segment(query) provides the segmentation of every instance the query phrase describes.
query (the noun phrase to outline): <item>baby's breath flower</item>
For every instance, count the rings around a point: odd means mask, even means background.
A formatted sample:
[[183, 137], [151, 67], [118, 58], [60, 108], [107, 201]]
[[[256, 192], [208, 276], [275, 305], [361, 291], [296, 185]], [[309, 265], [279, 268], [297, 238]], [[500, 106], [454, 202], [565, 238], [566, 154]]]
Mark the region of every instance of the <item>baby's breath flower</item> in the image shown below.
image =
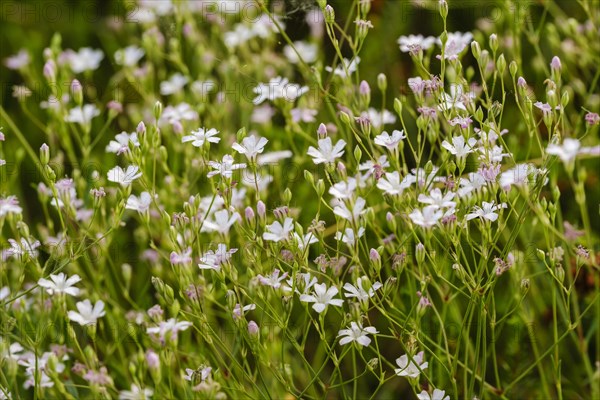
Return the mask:
[[71, 296], [77, 296], [81, 290], [73, 285], [81, 281], [81, 278], [76, 274], [71, 276], [67, 278], [67, 275], [62, 272], [56, 275], [52, 274], [50, 276], [50, 280], [41, 277], [38, 281], [38, 285], [46, 289], [47, 293], [51, 295], [58, 294], [67, 294]]
[[192, 142], [193, 147], [202, 147], [205, 142], [214, 143], [219, 143], [221, 138], [215, 136], [220, 132], [213, 128], [207, 130], [204, 128], [199, 128], [199, 129], [192, 131], [190, 135], [182, 136], [182, 143]]
[[312, 294], [302, 294], [300, 297], [300, 301], [311, 303], [314, 303], [312, 307], [317, 313], [322, 313], [327, 307], [329, 305], [340, 307], [342, 306], [344, 301], [341, 299], [333, 299], [338, 294], [339, 290], [334, 286], [327, 288], [326, 283], [321, 284], [316, 284], [314, 285]]
[[361, 346], [367, 346], [371, 343], [371, 339], [367, 335], [369, 334], [374, 335], [379, 333], [375, 327], [363, 327], [361, 322], [356, 322], [352, 321], [349, 328], [345, 329], [339, 330], [338, 337], [342, 336], [339, 342], [341, 346], [353, 342], [357, 342]]
[[402, 52], [407, 53], [411, 52], [412, 53], [418, 52], [418, 50], [427, 50], [433, 46], [436, 42], [436, 38], [431, 36], [425, 37], [422, 35], [411, 35], [405, 36], [400, 36], [397, 41], [399, 45]]
[[137, 179], [143, 175], [139, 170], [139, 167], [135, 165], [131, 165], [125, 170], [119, 166], [117, 166], [110, 170], [107, 175], [109, 181], [121, 184], [123, 186], [127, 186]]
[[423, 370], [428, 368], [428, 362], [424, 362], [424, 352], [422, 351], [412, 357], [412, 360], [409, 360], [408, 355], [403, 355], [396, 360], [396, 365], [397, 364], [399, 368], [395, 369], [395, 373], [399, 376], [407, 376], [413, 378], [417, 378]]
[[309, 146], [307, 154], [312, 157], [315, 164], [328, 163], [333, 163], [335, 159], [341, 157], [344, 153], [344, 149], [346, 142], [342, 139], [338, 140], [334, 147], [330, 137], [326, 137], [325, 139], [318, 139], [318, 149], [314, 148], [313, 146]]
[[99, 318], [105, 315], [104, 307], [104, 303], [102, 300], [98, 300], [93, 307], [89, 299], [85, 300], [76, 304], [78, 311], [79, 312], [71, 311], [68, 312], [68, 317], [71, 321], [76, 322], [83, 326], [88, 325], [95, 324]]

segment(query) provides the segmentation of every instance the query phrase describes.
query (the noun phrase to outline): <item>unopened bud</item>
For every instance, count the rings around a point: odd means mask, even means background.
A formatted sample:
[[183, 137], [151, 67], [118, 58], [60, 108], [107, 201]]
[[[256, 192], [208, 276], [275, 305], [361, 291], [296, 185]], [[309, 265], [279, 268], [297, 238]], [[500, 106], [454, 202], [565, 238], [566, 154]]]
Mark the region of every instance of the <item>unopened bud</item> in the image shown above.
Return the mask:
[[81, 106], [83, 102], [83, 91], [82, 87], [80, 83], [77, 79], [74, 79], [71, 84], [70, 88], [72, 96], [75, 101], [77, 105]]
[[40, 160], [42, 164], [43, 165], [47, 165], [49, 161], [50, 157], [49, 152], [49, 146], [45, 143], [43, 143], [40, 148]]

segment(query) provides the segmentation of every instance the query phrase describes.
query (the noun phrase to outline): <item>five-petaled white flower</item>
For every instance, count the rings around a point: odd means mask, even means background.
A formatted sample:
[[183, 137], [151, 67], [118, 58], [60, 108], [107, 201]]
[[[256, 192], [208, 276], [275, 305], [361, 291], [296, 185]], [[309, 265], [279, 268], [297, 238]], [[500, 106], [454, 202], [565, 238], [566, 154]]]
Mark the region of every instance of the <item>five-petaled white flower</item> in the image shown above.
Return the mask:
[[66, 58], [72, 71], [76, 73], [79, 73], [90, 70], [95, 70], [99, 67], [100, 63], [104, 57], [103, 51], [99, 50], [95, 50], [91, 48], [87, 47], [83, 47], [77, 52], [70, 50], [65, 51]]
[[466, 111], [465, 100], [469, 101], [475, 97], [475, 94], [471, 92], [464, 94], [462, 85], [456, 84], [452, 84], [450, 87], [450, 94], [444, 93], [442, 95], [443, 99], [439, 106], [440, 111], [446, 111], [455, 108]]
[[147, 212], [152, 202], [152, 196], [147, 192], [145, 191], [141, 193], [139, 198], [133, 194], [128, 197], [125, 208], [131, 210], [137, 211], [141, 213]]
[[549, 144], [546, 150], [547, 154], [554, 155], [558, 156], [564, 164], [570, 165], [573, 162], [577, 155], [582, 154], [600, 155], [600, 146], [592, 147], [581, 147], [581, 143], [578, 139], [566, 138], [561, 145], [555, 144]]
[[419, 194], [418, 199], [419, 202], [437, 207], [438, 208], [449, 208], [453, 209], [457, 203], [451, 200], [457, 195], [453, 192], [447, 192], [444, 196], [439, 188], [435, 188], [431, 190], [430, 195]]
[[315, 164], [328, 163], [333, 163], [337, 157], [341, 157], [344, 153], [344, 149], [346, 142], [342, 139], [338, 140], [334, 147], [330, 137], [326, 137], [326, 138], [318, 140], [318, 150], [312, 146], [309, 147], [307, 154], [313, 157], [313, 161]]
[[420, 209], [414, 209], [409, 215], [409, 216], [414, 224], [421, 226], [425, 228], [430, 228], [437, 224], [439, 220], [443, 217], [444, 212], [434, 205], [430, 205]]
[[231, 178], [234, 170], [246, 168], [247, 165], [244, 163], [240, 163], [234, 164], [234, 160], [233, 156], [229, 155], [224, 155], [221, 162], [215, 161], [209, 161], [209, 166], [215, 170], [209, 172], [206, 176], [210, 178], [216, 175], [221, 175], [227, 178]]
[[380, 146], [385, 146], [389, 150], [396, 150], [399, 144], [402, 140], [406, 138], [406, 135], [403, 130], [393, 130], [392, 135], [385, 131], [380, 134], [374, 138], [374, 143]]
[[19, 202], [16, 196], [12, 195], [5, 198], [0, 198], [0, 217], [3, 217], [10, 213], [13, 214], [21, 214], [23, 209], [19, 206]]
[[268, 231], [263, 233], [263, 240], [278, 242], [287, 240], [289, 238], [290, 234], [294, 227], [292, 218], [288, 217], [284, 221], [283, 225], [278, 221], [276, 221], [266, 227]]
[[167, 80], [160, 83], [160, 93], [164, 96], [174, 94], [180, 92], [183, 88], [188, 82], [188, 78], [179, 73], [175, 73]]
[[238, 152], [238, 153], [243, 154], [250, 160], [255, 160], [258, 154], [263, 152], [264, 148], [268, 141], [266, 138], [262, 137], [258, 138], [254, 135], [247, 137], [243, 138], [242, 144], [237, 143], [233, 143], [232, 148]]
[[377, 183], [377, 188], [383, 190], [386, 194], [391, 195], [397, 195], [402, 194], [404, 190], [410, 187], [417, 180], [415, 176], [411, 174], [407, 175], [400, 181], [400, 176], [398, 171], [395, 171], [391, 173], [385, 173], [385, 177], [380, 178]]
[[497, 220], [498, 216], [499, 215], [495, 212], [503, 208], [507, 207], [506, 203], [496, 204], [492, 201], [493, 202], [487, 202], [483, 201], [481, 207], [477, 206], [473, 207], [473, 212], [466, 215], [466, 221], [476, 218], [486, 219], [493, 222]]
[[423, 390], [420, 394], [417, 394], [417, 396], [418, 400], [450, 400], [450, 397], [445, 395], [445, 391], [443, 390], [438, 389], [434, 389], [432, 395]]
[[[472, 42], [473, 36], [470, 32], [463, 33], [459, 32], [451, 32], [447, 34], [447, 40], [445, 44], [444, 53], [444, 59], [454, 60], [458, 59], [461, 52]], [[441, 47], [441, 39], [437, 38], [437, 42]], [[442, 58], [439, 55], [438, 58]]]
[[341, 299], [333, 299], [338, 293], [338, 289], [334, 286], [327, 288], [326, 283], [316, 284], [313, 286], [313, 290], [312, 294], [302, 294], [299, 299], [304, 302], [314, 303], [312, 307], [316, 312], [321, 313], [326, 309], [328, 305], [338, 306], [338, 307], [342, 306], [344, 301]]
[[339, 216], [344, 219], [357, 222], [360, 216], [366, 212], [365, 208], [366, 202], [364, 198], [358, 197], [350, 210], [345, 202], [341, 202], [333, 208], [334, 214]]
[[203, 223], [201, 231], [216, 232], [223, 234], [227, 234], [234, 223], [241, 219], [239, 213], [235, 212], [230, 215], [228, 209], [222, 209], [214, 213], [214, 220], [207, 219]]
[[338, 331], [338, 337], [343, 336], [340, 340], [340, 345], [344, 345], [354, 341], [363, 346], [367, 346], [371, 343], [371, 339], [367, 335], [369, 334], [374, 335], [379, 333], [376, 328], [371, 326], [363, 328], [362, 323], [351, 321], [349, 329], [343, 329]]
[[395, 373], [399, 376], [407, 376], [413, 378], [418, 377], [421, 371], [428, 368], [428, 362], [424, 362], [424, 355], [423, 350], [411, 358], [413, 359], [409, 361], [408, 355], [404, 354], [395, 361], [399, 368], [395, 369]]
[[182, 143], [191, 142], [193, 146], [198, 147], [202, 147], [205, 142], [214, 143], [218, 143], [221, 139], [215, 136], [220, 132], [213, 128], [207, 130], [204, 128], [199, 128], [199, 129], [192, 131], [190, 135], [182, 136]]
[[226, 244], [220, 243], [217, 247], [217, 251], [209, 250], [200, 258], [200, 262], [197, 266], [201, 269], [211, 269], [219, 271], [222, 264], [230, 260], [232, 255], [237, 251], [236, 247], [228, 250]]
[[475, 138], [470, 138], [465, 143], [465, 138], [462, 136], [452, 137], [452, 144], [445, 140], [442, 142], [442, 146], [449, 151], [459, 159], [466, 157], [470, 153], [474, 152], [473, 148], [477, 141]]
[[90, 300], [86, 299], [86, 300], [76, 303], [76, 306], [79, 312], [71, 311], [68, 312], [68, 317], [71, 321], [76, 322], [83, 326], [88, 325], [95, 324], [99, 318], [105, 315], [104, 307], [104, 303], [102, 300], [98, 300], [93, 306]]
[[365, 231], [365, 227], [360, 227], [356, 235], [352, 228], [347, 228], [342, 232], [340, 231], [336, 232], [335, 239], [341, 241], [349, 246], [353, 246], [355, 243], [357, 238], [363, 237]]
[[257, 277], [261, 285], [270, 286], [275, 289], [281, 288], [282, 282], [288, 275], [288, 273], [284, 273], [280, 275], [281, 271], [279, 269], [275, 269], [271, 274], [265, 277], [265, 276], [259, 274]]
[[361, 61], [360, 57], [356, 56], [351, 60], [344, 58], [340, 64], [334, 70], [331, 66], [326, 66], [325, 69], [328, 72], [332, 72], [336, 75], [345, 78], [349, 76], [357, 70], [358, 65]]
[[412, 52], [416, 50], [426, 50], [432, 47], [436, 42], [436, 38], [431, 36], [425, 37], [422, 35], [411, 35], [405, 36], [400, 36], [397, 42], [400, 46], [400, 50], [405, 53]]
[[38, 281], [38, 285], [46, 289], [47, 293], [51, 295], [64, 293], [72, 296], [76, 296], [80, 293], [80, 289], [73, 286], [77, 283], [82, 279], [76, 274], [68, 278], [67, 279], [67, 275], [62, 272], [56, 275], [51, 273], [50, 280], [41, 277]]
[[[158, 326], [148, 327], [147, 329], [147, 333], [158, 339], [162, 344], [168, 339], [175, 341], [177, 338], [178, 332], [186, 330], [194, 324], [188, 321], [179, 321], [175, 318], [171, 318], [166, 321], [161, 321]], [[166, 337], [168, 333], [170, 336]]]
[[347, 282], [342, 288], [347, 291], [344, 294], [346, 298], [356, 298], [360, 302], [367, 302], [369, 298], [373, 297], [375, 295], [375, 291], [384, 286], [379, 282], [375, 282], [368, 290], [368, 291], [363, 288], [363, 281], [366, 280], [366, 277], [359, 277], [355, 286]]
[[125, 170], [119, 166], [117, 166], [110, 170], [107, 175], [109, 181], [121, 184], [123, 186], [127, 186], [131, 184], [135, 180], [142, 176], [142, 174], [139, 170], [139, 167], [135, 165], [129, 165], [126, 170]]
[[126, 132], [121, 132], [115, 136], [115, 140], [111, 140], [106, 147], [106, 152], [115, 153], [119, 155], [128, 151], [129, 151], [129, 144], [131, 143], [133, 147], [139, 147], [140, 145], [136, 131], [130, 134]]
[[131, 384], [131, 390], [125, 390], [119, 392], [119, 400], [150, 400], [154, 392], [151, 388], [142, 388], [135, 384]]
[[281, 98], [287, 101], [292, 101], [301, 96], [309, 90], [307, 86], [301, 86], [298, 84], [289, 83], [288, 79], [279, 76], [270, 80], [268, 83], [261, 83], [254, 89], [254, 93], [258, 95], [252, 102], [257, 105], [267, 100], [271, 100], [272, 101], [276, 99]]
[[92, 119], [100, 114], [100, 112], [95, 105], [91, 104], [87, 104], [82, 107], [76, 107], [70, 110], [68, 115], [64, 118], [66, 122], [77, 123], [82, 125], [86, 125], [90, 123]]

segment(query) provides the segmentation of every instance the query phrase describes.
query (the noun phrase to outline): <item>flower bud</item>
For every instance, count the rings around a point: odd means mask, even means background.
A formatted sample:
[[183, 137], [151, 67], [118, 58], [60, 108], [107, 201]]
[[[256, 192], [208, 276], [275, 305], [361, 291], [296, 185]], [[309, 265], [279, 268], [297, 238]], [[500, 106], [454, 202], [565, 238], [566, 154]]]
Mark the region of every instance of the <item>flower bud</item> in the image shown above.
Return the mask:
[[504, 74], [506, 67], [506, 61], [504, 55], [505, 54], [500, 54], [496, 63], [496, 68], [497, 66], [498, 71], [501, 75]]
[[323, 11], [325, 22], [330, 25], [332, 25], [335, 21], [335, 14], [334, 9], [330, 6], [332, 5], [327, 4], [324, 8]]
[[314, 184], [314, 178], [313, 174], [309, 171], [308, 170], [304, 170], [304, 176], [305, 180], [311, 184], [312, 187]]
[[441, 16], [444, 20], [447, 18], [448, 12], [448, 5], [446, 0], [440, 0], [439, 3], [440, 8], [439, 11]]
[[163, 106], [161, 102], [160, 101], [156, 101], [153, 111], [154, 111], [154, 116], [156, 120], [159, 120], [162, 114]]
[[495, 34], [491, 34], [489, 38], [489, 41], [490, 47], [494, 53], [498, 48], [498, 42], [497, 35]]
[[142, 121], [137, 125], [136, 129], [136, 133], [137, 131], [138, 136], [141, 136], [145, 134], [146, 132], [146, 127], [143, 121]]
[[377, 75], [377, 82], [378, 86], [381, 91], [381, 92], [385, 92], [387, 88], [387, 78], [385, 74], [381, 73]]
[[319, 197], [320, 198], [323, 194], [325, 191], [325, 185], [323, 179], [319, 179], [317, 182], [316, 187], [317, 193]]
[[513, 59], [509, 65], [509, 70], [512, 77], [514, 78], [514, 77], [518, 71], [518, 65]]
[[290, 189], [288, 188], [286, 188], [283, 194], [283, 199], [285, 204], [289, 206], [289, 204], [292, 198], [292, 193]]
[[481, 49], [479, 43], [476, 41], [472, 41], [471, 43], [471, 47], [472, 53], [475, 59], [478, 60], [479, 60], [481, 53]]
[[264, 218], [266, 213], [266, 207], [263, 201], [261, 200], [259, 200], [256, 207], [259, 217]]
[[359, 164], [362, 156], [362, 151], [358, 145], [357, 145], [354, 150], [354, 157]]
[[245, 216], [246, 220], [251, 221], [255, 218], [255, 214], [253, 209], [249, 206], [245, 208]]
[[325, 138], [327, 135], [327, 128], [325, 124], [321, 123], [320, 122], [319, 128], [318, 126], [317, 133], [319, 138]]
[[47, 165], [49, 161], [50, 157], [49, 152], [49, 146], [45, 143], [43, 143], [40, 148], [40, 160], [42, 164], [43, 165]]
[[418, 243], [415, 248], [416, 259], [419, 264], [423, 263], [425, 259], [426, 251], [425, 252], [425, 247], [422, 243]]
[[259, 333], [259, 327], [257, 323], [255, 321], [251, 320], [252, 321], [249, 321], [247, 326], [248, 332], [250, 336], [255, 338], [258, 337]]
[[43, 74], [46, 79], [51, 83], [55, 82], [56, 78], [56, 66], [55, 62], [51, 59], [44, 64], [43, 70]]
[[394, 101], [394, 108], [396, 112], [400, 117], [402, 112], [403, 106], [401, 100], [397, 98], [395, 98]]
[[350, 117], [346, 112], [342, 111], [340, 113], [340, 120], [344, 123], [348, 125], [352, 122], [351, 121]]
[[83, 102], [83, 91], [82, 87], [80, 83], [77, 79], [74, 79], [71, 84], [70, 88], [72, 96], [75, 101], [77, 105], [81, 106]]

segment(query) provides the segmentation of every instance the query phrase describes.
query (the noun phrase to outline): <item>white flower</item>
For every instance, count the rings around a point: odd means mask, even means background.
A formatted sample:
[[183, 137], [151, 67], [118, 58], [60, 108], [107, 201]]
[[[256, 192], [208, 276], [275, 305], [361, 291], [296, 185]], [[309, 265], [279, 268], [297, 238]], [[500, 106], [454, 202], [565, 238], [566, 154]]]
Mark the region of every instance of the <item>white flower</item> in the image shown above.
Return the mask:
[[208, 379], [211, 373], [212, 369], [210, 366], [201, 366], [201, 367], [195, 370], [188, 368], [185, 369], [186, 374], [184, 377], [185, 380], [193, 382], [195, 377], [200, 378], [201, 383], [202, 382]]
[[171, 95], [180, 92], [183, 88], [188, 82], [188, 78], [179, 73], [176, 73], [171, 76], [169, 80], [160, 83], [160, 93], [163, 95]]
[[104, 307], [104, 303], [102, 300], [98, 300], [95, 305], [92, 306], [91, 301], [87, 299], [83, 301], [75, 304], [79, 312], [71, 311], [68, 312], [68, 317], [71, 321], [76, 322], [83, 326], [86, 325], [95, 324], [99, 318], [105, 315]]
[[442, 146], [455, 156], [460, 159], [466, 157], [470, 153], [474, 152], [473, 148], [477, 142], [475, 138], [471, 138], [466, 142], [463, 136], [452, 137], [452, 144], [445, 140], [442, 142]]
[[434, 389], [433, 394], [430, 396], [426, 391], [422, 391], [421, 393], [417, 395], [418, 400], [450, 400], [450, 396], [445, 396], [445, 391], [438, 389]]
[[309, 147], [307, 154], [313, 157], [313, 161], [315, 164], [328, 163], [333, 163], [337, 157], [341, 157], [344, 153], [344, 149], [346, 142], [341, 138], [333, 147], [332, 142], [330, 137], [326, 137], [326, 138], [318, 140], [318, 150], [312, 146]]
[[362, 113], [361, 116], [368, 118], [371, 124], [374, 128], [379, 128], [387, 124], [392, 124], [396, 122], [396, 116], [387, 110], [380, 112], [374, 108], [369, 108], [367, 111]]
[[558, 156], [564, 164], [570, 164], [576, 157], [580, 152], [581, 144], [579, 140], [570, 138], [566, 138], [561, 145], [553, 144], [549, 144], [546, 150], [547, 154], [554, 155]]
[[443, 211], [439, 210], [437, 206], [433, 205], [423, 207], [423, 210], [419, 209], [414, 209], [409, 215], [409, 216], [414, 224], [427, 228], [433, 227], [443, 216]]
[[116, 51], [114, 57], [115, 55], [115, 60], [117, 64], [122, 66], [131, 67], [135, 66], [138, 62], [145, 54], [144, 50], [136, 46], [133, 45]]
[[283, 52], [288, 61], [294, 64], [300, 63], [300, 59], [298, 56], [299, 53], [303, 61], [310, 64], [316, 61], [318, 54], [318, 47], [316, 44], [310, 43], [303, 41], [293, 41], [293, 46], [287, 45], [283, 48]]
[[[179, 321], [174, 318], [172, 318], [166, 321], [160, 321], [159, 326], [149, 327], [147, 329], [147, 333], [152, 336], [157, 337], [163, 344], [167, 339], [176, 340], [178, 332], [186, 330], [194, 324], [188, 321]], [[165, 336], [170, 333], [169, 337]]]
[[434, 206], [438, 208], [453, 208], [456, 206], [456, 202], [452, 201], [456, 194], [457, 193], [449, 192], [442, 196], [442, 191], [438, 188], [433, 188], [430, 193], [429, 196], [424, 194], [419, 194], [418, 201], [422, 203], [427, 204]]
[[15, 70], [21, 69], [26, 66], [30, 63], [30, 55], [26, 49], [20, 49], [18, 53], [9, 57], [7, 57], [4, 61], [5, 66], [10, 69]]
[[264, 148], [268, 141], [266, 138], [262, 137], [258, 138], [252, 135], [248, 137], [243, 138], [241, 145], [236, 142], [232, 144], [232, 148], [239, 153], [247, 156], [248, 160], [252, 160], [256, 159], [257, 155], [263, 152]]
[[80, 289], [73, 286], [77, 283], [82, 279], [76, 274], [68, 278], [63, 272], [56, 275], [52, 274], [50, 276], [50, 280], [41, 277], [38, 281], [38, 285], [46, 289], [47, 293], [51, 295], [64, 293], [73, 296], [78, 296]]
[[338, 182], [329, 188], [329, 193], [334, 197], [339, 200], [346, 199], [352, 197], [357, 186], [357, 182], [355, 178], [349, 177], [347, 182], [343, 181]]
[[529, 180], [529, 175], [535, 173], [536, 169], [533, 165], [529, 164], [518, 164], [513, 168], [502, 173], [499, 180], [500, 185], [504, 190], [508, 190], [514, 185], [519, 186], [523, 186], [528, 184]]
[[125, 170], [119, 166], [117, 166], [110, 170], [107, 175], [109, 181], [121, 184], [123, 186], [127, 186], [131, 184], [135, 180], [142, 176], [142, 172], [139, 172], [139, 167], [135, 165], [129, 165], [126, 170]]
[[399, 376], [407, 376], [413, 378], [418, 377], [421, 371], [428, 368], [428, 362], [423, 362], [424, 355], [423, 350], [417, 354], [409, 361], [407, 354], [401, 356], [400, 358], [396, 359], [396, 363], [399, 368], [395, 369], [395, 373]]
[[13, 239], [8, 239], [10, 247], [2, 252], [2, 260], [4, 260], [8, 257], [13, 257], [17, 259], [20, 259], [27, 254], [31, 258], [36, 258], [38, 254], [37, 248], [42, 244], [37, 240], [31, 242], [27, 239], [21, 238], [19, 242]]
[[307, 86], [301, 86], [298, 84], [291, 84], [287, 78], [277, 77], [272, 79], [267, 83], [261, 83], [254, 89], [254, 93], [258, 96], [252, 101], [256, 106], [266, 100], [270, 100], [272, 101], [278, 98], [281, 98], [287, 101], [292, 101], [301, 96], [309, 90]]
[[294, 227], [293, 220], [292, 218], [286, 217], [283, 225], [278, 221], [276, 221], [271, 224], [266, 226], [268, 232], [263, 232], [263, 239], [269, 241], [279, 242], [280, 241], [284, 241], [288, 239], [290, 234]]
[[78, 123], [82, 125], [86, 125], [90, 123], [92, 119], [100, 114], [100, 112], [95, 105], [91, 104], [87, 104], [82, 107], [76, 107], [70, 110], [69, 109], [69, 113], [65, 118], [65, 122]]
[[185, 120], [198, 120], [198, 113], [192, 109], [192, 107], [187, 103], [181, 103], [174, 107], [170, 106], [166, 107], [163, 112], [161, 116], [161, 122], [165, 121], [171, 124]]
[[[447, 41], [445, 45], [444, 56], [445, 59], [456, 60], [462, 51], [472, 42], [473, 36], [470, 32], [463, 33], [459, 32], [453, 33], [448, 33], [447, 37]], [[437, 42], [441, 47], [441, 41], [438, 37]]]
[[318, 113], [318, 110], [306, 108], [294, 108], [290, 111], [292, 118], [292, 120], [297, 123], [300, 122], [307, 122], [305, 123], [315, 122], [315, 117]]
[[396, 150], [399, 144], [402, 140], [406, 138], [403, 130], [393, 130], [391, 137], [388, 132], [385, 131], [380, 134], [374, 138], [374, 143], [380, 146], [385, 146], [389, 150]]
[[16, 196], [12, 195], [5, 198], [0, 198], [0, 218], [5, 216], [10, 213], [13, 214], [21, 214], [23, 209], [19, 206], [19, 202]]
[[230, 216], [229, 211], [225, 209], [214, 212], [214, 220], [204, 220], [201, 231], [213, 232], [217, 232], [223, 234], [227, 234], [234, 223], [241, 219], [239, 213], [235, 212]]
[[115, 140], [111, 140], [106, 147], [106, 152], [115, 153], [119, 155], [128, 151], [130, 142], [134, 147], [139, 147], [140, 145], [136, 131], [130, 134], [126, 132], [121, 132], [115, 136]]
[[299, 249], [302, 250], [304, 249], [311, 244], [316, 243], [319, 241], [317, 237], [311, 232], [307, 233], [302, 238], [298, 233], [294, 232], [293, 236]]
[[293, 153], [289, 150], [281, 150], [283, 151], [278, 151], [261, 154], [257, 156], [256, 164], [260, 165], [275, 164], [284, 159], [292, 157]]
[[250, 304], [242, 307], [239, 303], [237, 304], [236, 304], [233, 310], [233, 315], [234, 319], [238, 319], [242, 317], [243, 313], [244, 314], [248, 311], [256, 309], [256, 304]]
[[417, 49], [427, 50], [427, 49], [431, 48], [436, 41], [436, 38], [431, 36], [425, 37], [422, 35], [411, 35], [405, 36], [400, 36], [397, 42], [399, 44], [401, 52], [407, 53]]
[[200, 259], [200, 263], [197, 265], [201, 269], [212, 269], [217, 271], [220, 270], [220, 266], [224, 263], [229, 261], [231, 257], [237, 251], [236, 247], [228, 250], [226, 244], [221, 243], [217, 245], [217, 251], [210, 250], [203, 255]]
[[210, 178], [216, 175], [220, 175], [227, 178], [231, 178], [234, 170], [246, 168], [247, 164], [243, 163], [234, 164], [233, 156], [229, 155], [224, 155], [221, 162], [213, 161], [209, 161], [208, 165], [214, 169], [214, 171], [210, 171], [206, 176]]
[[351, 211], [346, 204], [347, 203], [342, 202], [338, 205], [334, 207], [334, 214], [339, 216], [344, 219], [351, 221], [358, 221], [359, 216], [366, 212], [365, 208], [366, 202], [364, 198], [358, 197], [354, 203]]
[[439, 106], [440, 111], [447, 111], [453, 108], [455, 108], [466, 111], [466, 107], [463, 101], [471, 99], [475, 97], [474, 93], [470, 92], [464, 94], [462, 85], [457, 84], [452, 84], [450, 87], [450, 94], [444, 93], [442, 95], [443, 99]]
[[119, 400], [150, 400], [153, 394], [153, 390], [149, 388], [141, 388], [135, 384], [131, 384], [131, 390], [127, 391], [128, 390], [120, 391], [119, 394]]
[[473, 208], [473, 212], [466, 215], [466, 221], [476, 218], [486, 219], [493, 222], [497, 220], [498, 216], [499, 215], [495, 212], [502, 208], [507, 208], [506, 203], [496, 204], [493, 202], [488, 202], [482, 201], [482, 207], [476, 206]]
[[377, 188], [383, 190], [386, 194], [391, 195], [397, 195], [402, 194], [405, 189], [409, 188], [412, 184], [416, 182], [416, 178], [414, 175], [410, 174], [406, 176], [400, 182], [400, 176], [398, 171], [395, 171], [391, 173], [385, 173], [385, 178], [380, 178], [377, 183]]
[[280, 276], [281, 271], [279, 269], [275, 269], [269, 276], [265, 277], [259, 274], [257, 277], [261, 285], [271, 286], [272, 288], [277, 289], [281, 287], [281, 283], [288, 275], [288, 273], [285, 273]]
[[103, 51], [99, 50], [95, 50], [88, 47], [84, 47], [75, 52], [71, 50], [67, 52], [67, 59], [72, 71], [76, 73], [79, 73], [90, 70], [95, 70], [99, 67], [100, 63], [104, 57]]
[[476, 172], [472, 172], [467, 175], [467, 178], [460, 178], [459, 185], [460, 183], [460, 187], [458, 190], [458, 195], [462, 197], [471, 193], [472, 192], [477, 191], [483, 187], [484, 187], [488, 184], [485, 179], [480, 173]]
[[344, 345], [354, 341], [363, 346], [368, 346], [372, 340], [366, 335], [371, 334], [373, 335], [379, 333], [375, 327], [364, 327], [363, 329], [362, 323], [351, 321], [349, 329], [343, 329], [338, 331], [338, 337], [343, 336], [340, 340], [340, 345]]
[[358, 230], [357, 235], [355, 235], [354, 231], [350, 228], [345, 228], [344, 232], [339, 232], [341, 231], [336, 232], [335, 239], [339, 241], [341, 240], [341, 241], [349, 246], [353, 246], [355, 243], [356, 239], [362, 237], [364, 234], [365, 230], [362, 226]]
[[344, 293], [345, 297], [350, 298], [356, 298], [360, 302], [367, 302], [369, 298], [373, 297], [375, 295], [375, 291], [383, 286], [380, 282], [376, 282], [370, 287], [367, 292], [363, 287], [363, 280], [366, 280], [366, 277], [359, 277], [355, 286], [347, 282], [342, 288], [347, 291]]
[[139, 198], [132, 194], [127, 200], [125, 208], [131, 210], [137, 211], [140, 213], [146, 212], [149, 208], [152, 202], [152, 196], [147, 192], [145, 191], [141, 193]]
[[481, 154], [479, 156], [479, 160], [484, 162], [486, 164], [501, 163], [504, 157], [509, 156], [509, 153], [503, 153], [503, 147], [495, 145], [490, 149], [483, 147], [481, 147], [478, 149]]
[[338, 289], [334, 286], [327, 288], [326, 283], [320, 284], [315, 284], [313, 288], [313, 294], [302, 294], [300, 297], [300, 301], [311, 303], [315, 303], [312, 307], [316, 312], [321, 313], [326, 309], [328, 305], [338, 306], [338, 307], [342, 306], [344, 301], [341, 299], [333, 299], [338, 293]]
[[336, 75], [345, 78], [349, 76], [357, 70], [358, 65], [361, 61], [360, 57], [357, 56], [351, 60], [343, 58], [341, 64], [336, 67], [335, 70], [330, 66], [326, 66], [325, 69], [328, 72], [332, 72]]
[[205, 142], [214, 143], [218, 143], [221, 139], [215, 136], [220, 133], [214, 128], [207, 130], [204, 128], [200, 128], [194, 131], [191, 131], [191, 135], [187, 135], [182, 137], [182, 143], [191, 142], [194, 147], [202, 147]]

